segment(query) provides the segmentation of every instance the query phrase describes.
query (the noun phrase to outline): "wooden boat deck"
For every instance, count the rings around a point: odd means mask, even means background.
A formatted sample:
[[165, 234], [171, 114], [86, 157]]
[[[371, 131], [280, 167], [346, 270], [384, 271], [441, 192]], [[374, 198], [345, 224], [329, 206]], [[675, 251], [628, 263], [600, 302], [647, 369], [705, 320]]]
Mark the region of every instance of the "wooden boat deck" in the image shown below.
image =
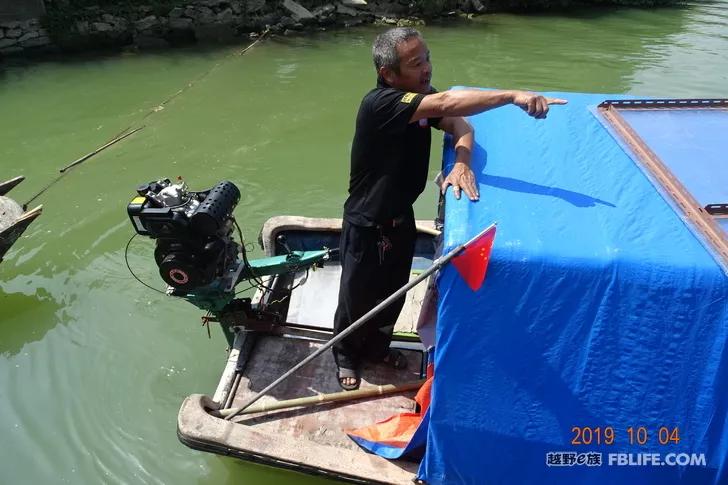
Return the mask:
[[[296, 321], [307, 328], [302, 329], [294, 323], [279, 336], [239, 329], [215, 395], [212, 399], [199, 395], [190, 396], [184, 402], [178, 418], [178, 434], [181, 440], [190, 447], [357, 483], [413, 483], [418, 464], [407, 461], [390, 461], [361, 450], [346, 434], [345, 430], [366, 426], [399, 413], [415, 411], [414, 391], [356, 400], [236, 416], [231, 422], [210, 415], [209, 408], [236, 408], [323, 345], [330, 338], [331, 319], [337, 295], [332, 290], [331, 279], [338, 281], [339, 263], [335, 261], [326, 265], [327, 272], [318, 271], [318, 278], [311, 278], [288, 298]], [[268, 403], [303, 397], [340, 392], [332, 352], [326, 352], [285, 381], [257, 403]], [[401, 384], [416, 381], [424, 377], [425, 354], [416, 337], [394, 342], [392, 346], [401, 349], [408, 359], [408, 369], [397, 370], [382, 364], [368, 364], [363, 367], [361, 388], [390, 384]], [[407, 293], [405, 306], [396, 325], [396, 331], [410, 333], [414, 331], [426, 287], [424, 282]], [[324, 320], [317, 323], [310, 320], [315, 317]], [[265, 299], [266, 295], [260, 293], [256, 299]], [[428, 264], [425, 259], [418, 264]]]
[[[321, 452], [311, 444], [359, 451], [358, 446], [345, 434], [344, 430], [369, 425], [398, 413], [414, 411], [413, 392], [408, 395], [397, 395], [366, 399], [347, 403], [335, 403], [242, 416], [235, 421], [269, 434], [286, 435], [306, 441], [312, 452]], [[316, 350], [323, 344], [302, 340], [287, 341], [278, 337], [264, 337], [258, 341], [253, 356], [243, 376], [231, 407], [237, 407], [265, 386]], [[336, 380], [334, 362], [331, 354], [327, 353], [282, 384], [259, 402], [271, 402], [342, 391]], [[409, 369], [398, 371], [382, 365], [368, 365], [363, 372], [362, 387], [418, 381], [423, 353], [415, 351], [404, 351], [409, 361]]]

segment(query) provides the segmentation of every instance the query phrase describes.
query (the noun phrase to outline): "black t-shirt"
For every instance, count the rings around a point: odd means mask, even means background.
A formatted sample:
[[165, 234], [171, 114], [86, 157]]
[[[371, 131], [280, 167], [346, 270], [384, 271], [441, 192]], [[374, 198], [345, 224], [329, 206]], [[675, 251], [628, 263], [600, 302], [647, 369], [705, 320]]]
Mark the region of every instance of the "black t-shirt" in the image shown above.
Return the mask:
[[409, 122], [423, 98], [423, 94], [411, 93], [390, 87], [380, 80], [377, 86], [363, 98], [357, 117], [355, 134], [352, 147], [349, 193], [344, 209], [344, 218], [351, 223], [363, 226], [377, 225], [411, 213], [413, 204], [426, 185], [430, 151], [430, 126], [438, 127], [440, 118], [425, 119], [413, 123]]

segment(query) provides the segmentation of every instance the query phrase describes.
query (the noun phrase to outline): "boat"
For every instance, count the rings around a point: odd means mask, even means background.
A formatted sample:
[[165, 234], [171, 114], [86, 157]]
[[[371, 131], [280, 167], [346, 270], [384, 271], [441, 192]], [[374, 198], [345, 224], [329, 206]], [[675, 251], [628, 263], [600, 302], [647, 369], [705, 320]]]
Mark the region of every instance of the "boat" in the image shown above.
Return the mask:
[[[218, 318], [231, 347], [214, 395], [192, 394], [185, 399], [178, 414], [177, 435], [190, 448], [355, 483], [615, 483], [726, 483], [728, 479], [728, 403], [724, 381], [728, 367], [728, 172], [724, 169], [728, 123], [728, 99], [659, 100], [586, 93], [547, 93], [569, 101], [568, 106], [552, 108], [547, 121], [530, 119], [515, 107], [505, 107], [469, 118], [476, 131], [472, 165], [480, 187], [480, 203], [445, 196], [442, 244], [445, 252], [458, 247], [495, 221], [498, 229], [484, 285], [473, 289], [451, 264], [440, 269], [437, 334], [433, 363], [435, 371], [425, 429], [427, 445], [422, 456], [390, 461], [365, 451], [348, 438], [345, 431], [416, 409], [412, 391], [367, 398], [290, 407], [292, 398], [326, 396], [338, 390], [331, 353], [324, 354], [270, 391], [270, 384], [329, 340], [338, 279], [335, 254], [315, 271], [270, 275], [235, 319]], [[285, 217], [268, 220], [260, 235], [267, 257], [336, 247], [340, 221]], [[412, 328], [424, 297], [424, 286], [410, 293], [394, 345], [408, 351], [408, 371], [372, 367], [364, 370], [363, 388], [415, 382], [425, 375], [426, 351]], [[430, 224], [420, 233], [413, 274], [434, 261], [436, 233]], [[443, 154], [444, 171], [454, 162], [453, 143], [446, 135]], [[237, 414], [265, 389], [259, 407]]]
[[28, 227], [42, 212], [42, 204], [28, 211], [15, 201], [7, 196], [10, 191], [24, 180], [24, 176], [18, 176], [0, 183], [0, 262], [2, 262], [3, 257]]
[[[348, 437], [345, 430], [365, 426], [399, 413], [415, 411], [414, 393], [424, 377], [427, 359], [425, 350], [417, 337], [416, 326], [427, 286], [421, 283], [407, 293], [405, 306], [396, 324], [392, 347], [401, 349], [408, 359], [408, 369], [396, 370], [388, 366], [372, 364], [364, 368], [361, 389], [377, 389], [384, 385], [405, 385], [414, 382], [418, 385], [402, 393], [322, 404], [312, 407], [297, 407], [246, 414], [233, 421], [225, 421], [209, 412], [236, 408], [272, 381], [293, 367], [331, 338], [341, 268], [335, 255], [319, 269], [287, 278], [275, 277], [266, 282], [268, 289], [258, 291], [253, 299], [252, 306], [276, 317], [276, 323], [250, 322], [234, 328], [230, 352], [214, 396], [198, 394], [186, 397], [178, 416], [178, 438], [191, 448], [355, 483], [412, 483], [418, 466], [412, 461], [393, 461], [367, 454]], [[258, 238], [266, 255], [270, 257], [294, 252], [337, 247], [342, 220], [286, 216], [278, 216], [267, 220]], [[260, 400], [262, 405], [310, 396], [330, 395], [341, 391], [337, 381], [333, 357], [329, 351], [294, 374], [273, 392]], [[417, 221], [418, 235], [412, 271], [413, 277], [431, 265], [435, 253], [437, 232], [432, 221]]]

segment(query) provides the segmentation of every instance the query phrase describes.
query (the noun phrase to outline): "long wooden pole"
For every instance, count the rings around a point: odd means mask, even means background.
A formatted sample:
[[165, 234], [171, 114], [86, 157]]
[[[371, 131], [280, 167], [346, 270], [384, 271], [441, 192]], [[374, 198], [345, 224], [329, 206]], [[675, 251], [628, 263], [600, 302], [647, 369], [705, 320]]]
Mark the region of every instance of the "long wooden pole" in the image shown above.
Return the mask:
[[[107, 143], [102, 146], [67, 165], [59, 170], [61, 174], [54, 179], [23, 205], [23, 209], [26, 210], [30, 203], [42, 194], [61, 179], [69, 169], [82, 163], [108, 147], [122, 140], [145, 127], [144, 124], [130, 132], [131, 125], [116, 135]], [[164, 108], [164, 105], [183, 93], [197, 82], [209, 74], [213, 69], [219, 65], [219, 62], [198, 78], [192, 81], [165, 100], [159, 105], [147, 112], [142, 121], [148, 117]], [[268, 27], [257, 39], [244, 49], [236, 53], [239, 56], [244, 54], [266, 37], [270, 30]]]
[[132, 131], [115, 138], [107, 143], [99, 147], [93, 151], [76, 160], [63, 168], [59, 170], [61, 174], [73, 167], [82, 163], [105, 149], [126, 138], [146, 127], [143, 125]]
[[[259, 403], [241, 411], [236, 415], [243, 415], [276, 410], [286, 409], [296, 407], [303, 407], [334, 402], [346, 401], [417, 390], [425, 383], [424, 379], [397, 385], [392, 384], [368, 387], [352, 391], [345, 391], [293, 399], [269, 403]], [[212, 414], [218, 417], [226, 417], [235, 413], [236, 409], [225, 409], [212, 412]]]
[[105, 149], [137, 132], [146, 126], [142, 125], [132, 131], [116, 137], [110, 141], [59, 170], [60, 174], [57, 176], [37, 193], [26, 202], [23, 205], [23, 209], [27, 210], [28, 205], [65, 176], [69, 169], [82, 163]]

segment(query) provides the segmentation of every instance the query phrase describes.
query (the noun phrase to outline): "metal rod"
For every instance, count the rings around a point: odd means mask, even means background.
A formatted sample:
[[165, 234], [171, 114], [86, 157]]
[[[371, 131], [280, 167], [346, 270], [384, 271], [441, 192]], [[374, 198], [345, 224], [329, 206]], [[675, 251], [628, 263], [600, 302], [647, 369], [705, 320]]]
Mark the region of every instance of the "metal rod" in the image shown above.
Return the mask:
[[645, 110], [646, 109], [668, 109], [672, 110], [679, 109], [721, 109], [728, 108], [728, 99], [722, 98], [694, 99], [637, 99], [615, 100], [606, 100], [599, 104], [597, 108], [604, 109], [613, 107], [624, 110], [629, 109]]
[[[397, 385], [391, 384], [379, 386], [373, 386], [353, 391], [344, 391], [333, 393], [293, 399], [269, 403], [260, 403], [254, 406], [250, 406], [236, 414], [252, 414], [262, 412], [285, 409], [296, 407], [303, 407], [320, 404], [353, 400], [371, 397], [411, 391], [419, 389], [425, 382], [425, 378], [420, 380]], [[211, 413], [218, 417], [226, 417], [234, 413], [236, 409], [224, 409]]]
[[234, 399], [236, 393], [242, 376], [241, 372], [236, 372], [228, 395], [226, 399], [223, 407], [228, 408], [232, 406]]
[[355, 331], [372, 318], [394, 302], [412, 288], [428, 277], [462, 251], [468, 245], [480, 237], [496, 225], [493, 224], [467, 242], [456, 247], [446, 254], [435, 260], [431, 266], [417, 277], [409, 282], [398, 290], [344, 330], [335, 336], [325, 344], [248, 400], [244, 402], [242, 406], [232, 411], [225, 419], [228, 420], [239, 414], [297, 371], [350, 334]]

